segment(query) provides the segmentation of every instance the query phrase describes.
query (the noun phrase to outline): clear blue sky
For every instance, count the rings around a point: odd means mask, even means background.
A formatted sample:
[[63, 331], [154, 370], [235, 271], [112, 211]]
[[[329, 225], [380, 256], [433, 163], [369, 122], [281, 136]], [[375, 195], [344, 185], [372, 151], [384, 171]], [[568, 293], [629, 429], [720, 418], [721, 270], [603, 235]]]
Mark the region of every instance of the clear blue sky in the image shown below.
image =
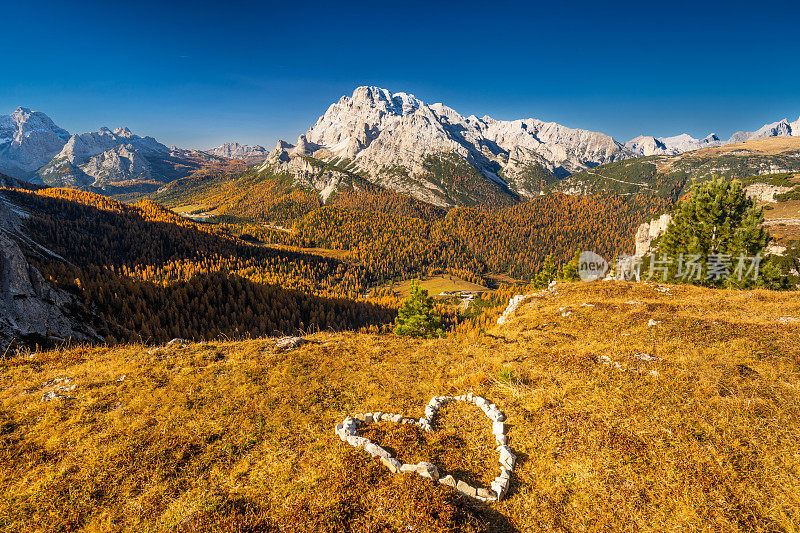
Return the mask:
[[205, 148], [230, 140], [272, 146], [278, 138], [293, 140], [313, 123], [331, 103], [360, 84], [413, 93], [426, 102], [443, 102], [462, 113], [506, 119], [531, 117], [604, 132], [624, 141], [641, 133], [664, 136], [687, 132], [698, 137], [714, 131], [726, 138], [737, 129], [756, 129], [766, 122], [800, 116], [800, 9], [798, 0], [629, 2], [581, 1], [457, 2], [447, 5], [430, 2], [280, 2], [190, 1], [186, 2], [23, 0], [4, 2], [0, 46], [0, 114], [21, 105], [44, 111], [63, 127], [76, 133], [127, 124], [137, 133], [152, 135], [167, 144]]

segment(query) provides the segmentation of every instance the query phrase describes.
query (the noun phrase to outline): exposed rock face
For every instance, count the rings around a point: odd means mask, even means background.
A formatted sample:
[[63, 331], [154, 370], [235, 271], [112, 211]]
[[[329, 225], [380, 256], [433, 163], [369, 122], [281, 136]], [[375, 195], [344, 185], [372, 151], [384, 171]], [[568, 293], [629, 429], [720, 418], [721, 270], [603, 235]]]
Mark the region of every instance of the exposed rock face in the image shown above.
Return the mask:
[[288, 165], [294, 157], [307, 156], [323, 159], [337, 158], [350, 161], [360, 170], [366, 172], [376, 183], [439, 205], [448, 205], [434, 183], [419, 182], [425, 173], [423, 164], [427, 156], [454, 153], [481, 170], [486, 179], [506, 186], [523, 197], [538, 194], [538, 188], [528, 183], [525, 177], [530, 165], [539, 165], [547, 171], [561, 176], [601, 164], [634, 156], [611, 137], [600, 133], [568, 128], [534, 119], [500, 121], [487, 117], [464, 117], [443, 104], [428, 105], [410, 94], [394, 93], [375, 87], [358, 87], [350, 98], [345, 96], [329, 107], [325, 114], [293, 145], [283, 142], [271, 153], [268, 162], [283, 170], [292, 170]]
[[61, 150], [69, 137], [69, 133], [56, 125], [48, 116], [40, 112], [33, 112], [28, 108], [19, 107], [10, 115], [0, 115], [0, 171], [13, 177], [20, 178], [36, 170], [49, 161]]
[[51, 185], [76, 187], [91, 186], [100, 186], [109, 182], [150, 179], [152, 172], [150, 158], [166, 157], [170, 156], [170, 150], [151, 137], [140, 137], [135, 135], [127, 128], [118, 128], [112, 131], [105, 127], [96, 132], [72, 135], [57, 155], [45, 166], [36, 172], [43, 182]]
[[664, 234], [669, 224], [672, 220], [671, 214], [664, 214], [659, 217], [648, 222], [643, 223], [638, 227], [635, 239], [635, 255], [639, 257], [643, 257], [651, 251], [650, 246], [653, 240]]
[[43, 344], [71, 339], [78, 340], [100, 340], [93, 330], [74, 318], [77, 302], [74, 296], [53, 287], [45, 281], [40, 272], [29, 264], [14, 236], [18, 235], [19, 227], [19, 217], [0, 200], [0, 346], [4, 350], [12, 340], [33, 344]]
[[661, 137], [657, 138], [650, 136], [639, 136], [625, 143], [625, 147], [629, 150], [641, 156], [659, 155], [676, 155], [685, 152], [723, 144], [716, 134], [712, 133], [703, 139], [696, 139], [687, 134], [683, 134], [672, 137]]
[[729, 143], [741, 142], [758, 138], [784, 136], [800, 136], [800, 118], [794, 122], [790, 122], [786, 119], [770, 124], [766, 124], [758, 130], [754, 132], [750, 132], [740, 131], [736, 133], [730, 138]]
[[771, 185], [764, 183], [755, 183], [744, 188], [747, 197], [761, 202], [776, 203], [775, 195], [792, 191], [793, 187], [788, 187]]
[[106, 189], [109, 185], [137, 190], [155, 190], [159, 185], [184, 176], [209, 170], [241, 169], [241, 164], [219, 156], [215, 157], [206, 152], [167, 147], [150, 137], [139, 137], [124, 127], [113, 130], [104, 127], [95, 132], [74, 135], [55, 125], [47, 115], [19, 107], [13, 114], [5, 116], [0, 115], [0, 171], [14, 178], [55, 186], [84, 188], [95, 187]]
[[234, 159], [240, 159], [249, 162], [264, 161], [270, 153], [266, 148], [259, 145], [243, 145], [236, 142], [228, 142], [218, 147], [208, 150], [208, 153], [222, 157]]

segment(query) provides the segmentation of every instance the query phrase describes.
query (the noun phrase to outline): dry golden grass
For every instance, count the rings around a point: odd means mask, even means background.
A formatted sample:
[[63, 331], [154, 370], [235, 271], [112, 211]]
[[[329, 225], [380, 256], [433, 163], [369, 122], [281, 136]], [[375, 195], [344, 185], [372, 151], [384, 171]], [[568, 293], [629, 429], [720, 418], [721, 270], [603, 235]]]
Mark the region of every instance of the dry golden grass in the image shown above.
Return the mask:
[[[673, 286], [666, 294], [647, 284], [599, 283], [560, 285], [527, 301], [508, 324], [429, 341], [350, 333], [313, 335], [309, 344], [288, 353], [275, 353], [270, 339], [161, 348], [153, 352], [142, 346], [66, 349], [2, 363], [0, 414], [0, 524], [5, 531], [656, 531], [796, 531], [800, 526], [800, 326], [777, 321], [784, 316], [800, 317], [800, 301], [791, 293], [717, 291]], [[414, 476], [395, 475], [334, 436], [333, 426], [347, 414], [379, 410], [418, 416], [433, 395], [466, 393], [471, 390], [494, 401], [508, 416], [510, 444], [519, 457], [508, 498], [490, 506], [469, 501], [447, 488]], [[406, 460], [428, 459], [481, 485], [497, 472], [489, 425], [479, 409], [456, 403], [443, 409], [437, 433], [424, 436], [407, 427], [376, 424], [367, 430]], [[60, 376], [74, 379], [73, 400], [40, 401], [43, 384]], [[597, 363], [602, 354], [637, 373]], [[647, 364], [633, 356], [640, 351], [664, 360]]]
[[[487, 287], [463, 280], [455, 276], [445, 275], [438, 275], [436, 276], [430, 276], [420, 281], [420, 286], [428, 291], [429, 295], [435, 296], [444, 291], [465, 291], [484, 292], [488, 290]], [[406, 280], [394, 285], [394, 291], [401, 297], [408, 297], [412, 280]]]

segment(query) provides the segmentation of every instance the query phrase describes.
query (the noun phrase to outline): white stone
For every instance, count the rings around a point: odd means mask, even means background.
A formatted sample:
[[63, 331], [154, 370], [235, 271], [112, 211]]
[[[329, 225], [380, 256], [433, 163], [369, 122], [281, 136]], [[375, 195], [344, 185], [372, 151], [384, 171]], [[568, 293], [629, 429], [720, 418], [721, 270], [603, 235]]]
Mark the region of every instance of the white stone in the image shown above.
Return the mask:
[[492, 430], [493, 434], [497, 437], [501, 436], [505, 434], [505, 424], [502, 422], [495, 421], [492, 426]]
[[513, 470], [515, 463], [516, 457], [507, 446], [504, 445], [497, 448], [500, 453], [500, 457], [499, 460], [500, 464], [507, 468], [509, 470]]
[[423, 461], [417, 464], [417, 471], [418, 475], [437, 481], [439, 478], [439, 473], [437, 467], [431, 463]]
[[346, 437], [346, 441], [352, 446], [357, 447], [362, 447], [371, 442], [369, 439], [362, 437], [354, 435], [350, 435]]
[[386, 450], [374, 443], [371, 442], [364, 445], [365, 451], [374, 457], [391, 458], [391, 454]]
[[439, 483], [448, 486], [455, 488], [457, 484], [457, 480], [454, 479], [452, 475], [447, 475], [439, 479]]
[[402, 466], [401, 463], [397, 460], [391, 457], [385, 458], [387, 457], [380, 457], [380, 461], [393, 473], [399, 473]]

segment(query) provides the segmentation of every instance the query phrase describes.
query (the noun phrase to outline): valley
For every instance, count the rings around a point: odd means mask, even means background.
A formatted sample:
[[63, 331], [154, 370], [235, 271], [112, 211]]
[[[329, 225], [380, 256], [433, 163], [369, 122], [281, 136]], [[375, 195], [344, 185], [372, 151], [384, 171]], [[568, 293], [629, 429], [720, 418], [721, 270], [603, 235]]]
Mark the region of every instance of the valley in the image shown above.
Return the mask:
[[[623, 144], [606, 135], [531, 119], [507, 121], [463, 116], [446, 106], [373, 87], [360, 87], [334, 104], [294, 144], [279, 140], [274, 150], [231, 142], [207, 151], [171, 148], [122, 128], [72, 136], [44, 115], [21, 108], [0, 122], [9, 141], [0, 145], [0, 198], [0, 334], [1, 360], [0, 433], [4, 488], [0, 514], [12, 530], [37, 522], [52, 530], [257, 531], [467, 531], [614, 530], [619, 524], [647, 524], [646, 529], [790, 530], [800, 520], [793, 496], [797, 491], [797, 333], [800, 311], [792, 292], [800, 278], [800, 128], [786, 121], [731, 138], [640, 137]], [[704, 183], [709, 203], [731, 197], [731, 213], [700, 203], [710, 235], [726, 246], [769, 253], [761, 276], [737, 285], [621, 281], [611, 270], [602, 282], [583, 283], [581, 251], [593, 251], [616, 268], [615, 258], [635, 253], [649, 266], [671, 223]], [[497, 403], [507, 421], [486, 427], [471, 405], [449, 404], [436, 414], [430, 434], [420, 424], [374, 424], [343, 443], [334, 431], [336, 421], [380, 409], [415, 415], [429, 398], [470, 392]], [[436, 463], [436, 478], [398, 474], [391, 461], [369, 459], [366, 437], [400, 461]], [[495, 478], [495, 439], [513, 450], [517, 466]], [[451, 474], [483, 492], [436, 483]]]

